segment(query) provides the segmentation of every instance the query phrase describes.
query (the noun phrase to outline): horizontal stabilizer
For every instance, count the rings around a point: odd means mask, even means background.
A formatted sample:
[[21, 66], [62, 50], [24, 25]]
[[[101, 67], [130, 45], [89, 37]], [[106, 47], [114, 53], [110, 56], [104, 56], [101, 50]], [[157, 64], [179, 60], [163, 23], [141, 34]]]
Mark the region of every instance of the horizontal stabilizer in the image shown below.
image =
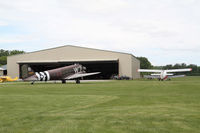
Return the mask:
[[165, 75], [170, 76], [175, 75], [171, 73], [168, 73]]
[[154, 73], [155, 74], [151, 74], [151, 76], [160, 76], [162, 74], [158, 74]]
[[101, 73], [99, 72], [96, 72], [92, 73], [77, 73], [67, 77], [64, 79], [73, 79], [82, 77], [89, 76]]
[[147, 79], [152, 78], [150, 79], [160, 78], [160, 76], [158, 75], [144, 75], [144, 78], [149, 78]]
[[168, 78], [174, 78], [181, 77], [185, 77], [185, 75], [175, 75], [173, 76], [168, 76]]

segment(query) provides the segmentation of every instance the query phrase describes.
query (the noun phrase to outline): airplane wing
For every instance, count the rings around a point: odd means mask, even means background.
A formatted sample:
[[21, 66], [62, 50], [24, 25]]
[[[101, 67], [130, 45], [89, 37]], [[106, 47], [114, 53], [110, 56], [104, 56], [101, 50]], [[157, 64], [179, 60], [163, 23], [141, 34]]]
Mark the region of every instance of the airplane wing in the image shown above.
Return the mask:
[[176, 69], [166, 70], [166, 72], [181, 72], [192, 71], [192, 69], [191, 68], [188, 68], [184, 69]]
[[162, 70], [158, 70], [150, 69], [138, 69], [138, 72], [162, 72]]
[[173, 76], [168, 76], [168, 78], [174, 78], [181, 77], [185, 77], [185, 75], [175, 75]]
[[13, 79], [8, 76], [1, 76], [0, 78], [1, 82], [10, 81], [14, 81], [18, 80], [18, 77], [17, 77]]
[[77, 73], [67, 77], [64, 79], [73, 79], [83, 77], [93, 75], [101, 73], [99, 72], [95, 72], [93, 73]]

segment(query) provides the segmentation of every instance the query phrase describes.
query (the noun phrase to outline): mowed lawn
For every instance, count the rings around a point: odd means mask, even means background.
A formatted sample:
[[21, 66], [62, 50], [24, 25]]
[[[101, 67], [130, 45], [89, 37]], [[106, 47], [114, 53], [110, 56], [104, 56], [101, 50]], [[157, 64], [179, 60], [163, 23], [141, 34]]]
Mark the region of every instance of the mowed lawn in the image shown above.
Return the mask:
[[95, 82], [91, 82], [79, 84], [71, 83], [64, 84], [58, 83], [37, 83], [33, 85], [21, 82], [17, 83], [6, 83], [0, 84], [0, 133], [179, 133], [200, 133], [200, 77], [186, 77], [163, 82], [154, 80], [153, 81], [145, 80], [121, 81]]

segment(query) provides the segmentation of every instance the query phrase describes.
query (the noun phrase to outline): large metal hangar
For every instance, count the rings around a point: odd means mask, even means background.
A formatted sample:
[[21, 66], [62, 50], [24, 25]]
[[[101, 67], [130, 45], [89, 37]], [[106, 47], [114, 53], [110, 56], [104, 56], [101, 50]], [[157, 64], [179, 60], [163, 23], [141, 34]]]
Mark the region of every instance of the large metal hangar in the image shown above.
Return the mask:
[[84, 79], [110, 79], [111, 75], [127, 76], [131, 78], [131, 79], [140, 78], [140, 74], [136, 70], [140, 68], [140, 61], [135, 57], [131, 54], [111, 51], [88, 48], [69, 45], [65, 45], [67, 46], [63, 46], [44, 50], [33, 52], [18, 55], [10, 56], [8, 57], [7, 62], [7, 67], [8, 75], [14, 77], [18, 76], [16, 77], [24, 78], [29, 76], [33, 74], [33, 72], [38, 72], [52, 69], [77, 63], [81, 64], [87, 68], [87, 72], [101, 72], [100, 74], [92, 76], [87, 77]]

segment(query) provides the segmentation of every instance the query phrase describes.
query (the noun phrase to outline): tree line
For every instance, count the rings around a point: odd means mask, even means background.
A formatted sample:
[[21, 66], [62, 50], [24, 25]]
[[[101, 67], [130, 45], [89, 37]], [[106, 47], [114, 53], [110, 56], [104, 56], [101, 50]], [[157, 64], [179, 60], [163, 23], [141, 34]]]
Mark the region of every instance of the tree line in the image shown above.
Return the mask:
[[188, 68], [192, 68], [192, 71], [190, 72], [183, 72], [178, 74], [184, 74], [190, 76], [200, 76], [200, 66], [198, 66], [195, 64], [190, 64], [188, 65], [184, 63], [177, 63], [173, 65], [174, 64], [170, 64], [163, 66], [153, 66], [149, 60], [145, 57], [137, 57], [140, 61], [140, 68], [143, 69], [177, 69]]
[[2, 65], [6, 65], [7, 63], [7, 56], [9, 56], [19, 54], [26, 53], [24, 51], [16, 50], [6, 50], [0, 49], [0, 67]]

